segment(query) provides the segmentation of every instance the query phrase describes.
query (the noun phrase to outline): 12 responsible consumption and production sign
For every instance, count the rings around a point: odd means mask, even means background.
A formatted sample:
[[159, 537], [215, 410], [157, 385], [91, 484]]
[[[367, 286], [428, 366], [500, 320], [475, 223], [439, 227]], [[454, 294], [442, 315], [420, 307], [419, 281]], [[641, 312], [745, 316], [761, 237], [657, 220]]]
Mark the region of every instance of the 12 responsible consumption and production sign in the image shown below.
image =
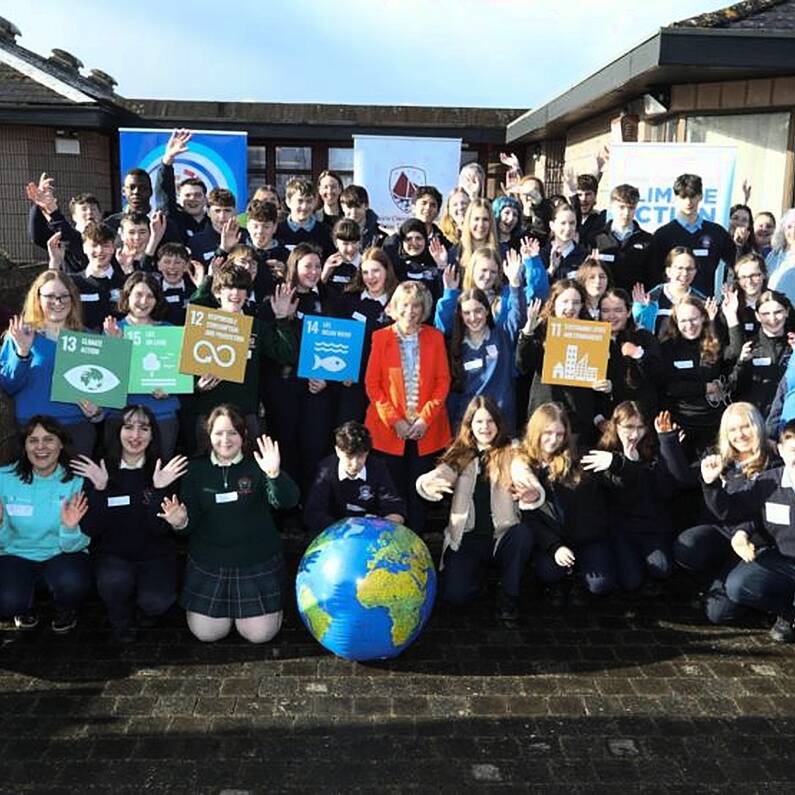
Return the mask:
[[302, 336], [297, 375], [303, 378], [354, 382], [358, 380], [364, 340], [365, 324], [359, 321], [307, 315], [303, 319]]
[[[217, 187], [228, 189], [235, 195], [238, 212], [244, 212], [248, 198], [247, 177], [247, 134], [243, 132], [228, 132], [197, 130], [193, 132], [188, 151], [178, 156], [174, 165], [176, 184], [188, 177], [200, 178], [207, 187], [208, 192]], [[155, 129], [119, 128], [121, 179], [131, 168], [141, 168], [149, 173], [154, 185], [155, 173], [160, 165], [166, 144], [171, 134], [171, 130]]]

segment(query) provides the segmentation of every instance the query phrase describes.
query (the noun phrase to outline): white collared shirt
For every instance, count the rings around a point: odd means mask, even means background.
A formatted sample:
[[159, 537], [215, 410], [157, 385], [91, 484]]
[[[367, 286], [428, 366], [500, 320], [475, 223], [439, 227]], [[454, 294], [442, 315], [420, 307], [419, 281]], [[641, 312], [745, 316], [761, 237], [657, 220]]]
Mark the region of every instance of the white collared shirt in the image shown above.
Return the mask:
[[210, 456], [211, 463], [216, 466], [220, 467], [234, 465], [240, 463], [243, 459], [243, 455], [242, 451], [237, 454], [234, 459], [228, 462], [221, 462], [217, 457], [214, 451], [211, 451]]
[[145, 453], [135, 462], [131, 464], [127, 462], [122, 458], [119, 465], [119, 469], [134, 470], [143, 468], [145, 461]]
[[343, 466], [342, 462], [338, 462], [338, 477], [340, 481], [349, 480], [359, 480], [366, 481], [366, 465], [362, 467], [356, 475], [352, 477], [348, 475]]
[[364, 290], [361, 294], [360, 299], [363, 300], [371, 300], [379, 303], [383, 306], [386, 306], [387, 302], [387, 296], [385, 292], [380, 296], [376, 297], [371, 295], [368, 291]]

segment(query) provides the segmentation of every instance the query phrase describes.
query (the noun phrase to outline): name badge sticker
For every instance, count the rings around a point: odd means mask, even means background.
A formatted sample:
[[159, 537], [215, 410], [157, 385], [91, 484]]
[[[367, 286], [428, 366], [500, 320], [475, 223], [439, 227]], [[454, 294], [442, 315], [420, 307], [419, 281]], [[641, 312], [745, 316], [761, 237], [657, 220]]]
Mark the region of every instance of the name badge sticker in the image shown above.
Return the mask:
[[757, 358], [753, 358], [752, 361], [753, 366], [758, 367], [767, 366], [771, 365], [772, 361], [771, 357], [759, 357]]
[[693, 249], [693, 255], [697, 257], [705, 257], [709, 256], [709, 248], [700, 248], [698, 249]]
[[348, 511], [352, 512], [361, 513], [365, 513], [366, 509], [358, 505], [354, 504], [347, 503], [345, 507]]
[[27, 517], [33, 516], [34, 512], [34, 505], [30, 504], [9, 503], [4, 506], [8, 516]]
[[467, 371], [472, 371], [482, 369], [484, 364], [483, 359], [473, 359], [475, 360], [464, 361], [464, 369]]
[[108, 508], [129, 506], [131, 501], [129, 495], [119, 495], [121, 496], [109, 497], [107, 499], [107, 506]]
[[599, 260], [601, 261], [610, 262], [614, 262], [615, 260], [615, 255], [613, 254], [600, 253], [599, 256]]
[[99, 302], [100, 298], [98, 293], [94, 293], [90, 294], [80, 294], [81, 302]]
[[359, 322], [365, 322], [366, 324], [367, 319], [365, 315], [361, 313], [357, 312], [353, 312], [351, 318]]
[[177, 294], [174, 294], [165, 296], [166, 303], [179, 303], [181, 299], [181, 296]]
[[680, 370], [689, 369], [693, 369], [695, 365], [692, 360], [678, 360], [673, 362], [675, 368]]
[[238, 500], [238, 491], [231, 491], [233, 492], [219, 493], [215, 493], [215, 502], [218, 504], [234, 502]]
[[772, 524], [789, 526], [790, 522], [790, 506], [786, 504], [767, 502], [765, 504], [765, 517], [768, 522]]

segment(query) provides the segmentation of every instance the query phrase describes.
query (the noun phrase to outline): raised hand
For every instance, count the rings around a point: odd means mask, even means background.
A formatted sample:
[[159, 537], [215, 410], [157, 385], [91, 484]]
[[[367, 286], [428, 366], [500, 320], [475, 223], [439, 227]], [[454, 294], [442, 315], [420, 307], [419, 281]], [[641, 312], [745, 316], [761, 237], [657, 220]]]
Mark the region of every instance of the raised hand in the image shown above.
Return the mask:
[[679, 427], [672, 419], [670, 411], [665, 410], [659, 413], [655, 419], [654, 423], [655, 429], [658, 434], [673, 432], [673, 431], [678, 430]]
[[115, 253], [116, 259], [123, 272], [127, 275], [129, 275], [134, 271], [135, 253], [123, 246], [121, 248], [117, 249]]
[[178, 455], [173, 457], [164, 467], [160, 458], [156, 461], [152, 477], [153, 485], [156, 489], [162, 489], [167, 487], [172, 483], [184, 475], [188, 468], [188, 460], [186, 456]]
[[609, 144], [604, 144], [599, 151], [596, 156], [596, 161], [600, 174], [603, 170], [605, 165], [609, 160], [610, 158], [610, 149]]
[[584, 470], [588, 471], [599, 472], [608, 470], [612, 463], [613, 457], [613, 453], [605, 450], [591, 450], [590, 452], [582, 456], [581, 462]]
[[343, 257], [341, 253], [337, 252], [329, 256], [324, 263], [321, 274], [321, 279], [325, 284], [330, 279], [335, 269], [343, 263]]
[[643, 353], [643, 348], [629, 341], [624, 341], [621, 346], [621, 352], [623, 356], [634, 359], [642, 358], [641, 357]]
[[278, 442], [274, 441], [266, 434], [256, 439], [258, 450], [253, 453], [259, 467], [269, 478], [273, 479], [278, 477], [280, 473], [280, 454]]
[[117, 338], [123, 338], [123, 330], [119, 327], [117, 319], [112, 316], [107, 316], [103, 322], [103, 331], [105, 335]]
[[795, 350], [795, 332], [788, 332], [787, 335], [787, 342], [790, 347], [794, 350]]
[[513, 153], [509, 153], [501, 152], [499, 155], [500, 162], [510, 170], [516, 171], [520, 171], [520, 163], [517, 155]]
[[88, 419], [93, 419], [98, 417], [103, 412], [98, 405], [87, 399], [84, 398], [77, 401], [77, 405]]
[[165, 214], [160, 210], [156, 210], [152, 215], [150, 222], [150, 235], [144, 252], [150, 256], [155, 255], [165, 233], [167, 225], [167, 220]]
[[96, 491], [102, 491], [106, 488], [109, 478], [108, 473], [104, 459], [101, 459], [99, 464], [95, 463], [91, 458], [85, 455], [81, 455], [70, 461], [70, 467], [74, 473], [84, 478], [90, 480]]
[[175, 528], [181, 528], [185, 527], [188, 521], [188, 516], [186, 507], [179, 500], [175, 494], [171, 497], [165, 497], [161, 503], [161, 512], [156, 515]]
[[536, 298], [529, 304], [527, 312], [527, 319], [522, 331], [525, 336], [531, 336], [541, 322], [540, 314], [542, 305], [542, 302], [540, 298]]
[[442, 270], [446, 268], [448, 260], [448, 253], [438, 237], [436, 237], [431, 239], [428, 246], [430, 255], [434, 260], [438, 268]]
[[443, 270], [442, 274], [443, 288], [451, 290], [458, 290], [460, 283], [459, 269], [454, 263], [453, 265], [449, 265]]
[[48, 261], [48, 269], [61, 270], [63, 266], [65, 250], [65, 246], [62, 242], [61, 233], [56, 231], [47, 241]]
[[723, 290], [723, 298], [721, 310], [730, 328], [739, 324], [739, 319], [738, 315], [739, 309], [739, 295], [736, 289], [726, 284]]
[[520, 287], [522, 282], [522, 272], [523, 268], [522, 259], [516, 251], [512, 249], [508, 249], [505, 260], [503, 264], [503, 271], [509, 283], [512, 287]]
[[220, 245], [223, 251], [229, 252], [233, 246], [237, 244], [239, 239], [240, 229], [236, 217], [232, 216], [224, 223], [222, 228]]
[[195, 259], [191, 259], [188, 264], [188, 275], [197, 287], [205, 280], [206, 270], [205, 264]]
[[177, 128], [172, 133], [166, 145], [162, 159], [163, 165], [172, 165], [178, 156], [185, 153], [188, 149], [187, 143], [192, 139], [192, 132], [187, 129]]
[[88, 502], [84, 492], [79, 492], [70, 499], [62, 501], [61, 508], [61, 524], [68, 529], [72, 530], [76, 528], [88, 509]]
[[284, 279], [286, 275], [286, 264], [276, 259], [270, 259], [265, 262], [275, 279]]
[[54, 178], [50, 177], [44, 171], [41, 175], [38, 183], [30, 182], [25, 187], [26, 197], [42, 211], [47, 216], [51, 215], [57, 208], [58, 204], [54, 194]]
[[570, 195], [576, 194], [577, 190], [577, 180], [575, 171], [573, 166], [569, 165], [564, 165], [564, 175], [563, 177], [565, 185], [568, 189]]
[[702, 478], [706, 484], [712, 484], [720, 475], [723, 468], [723, 464], [721, 456], [717, 454], [709, 455], [702, 459], [700, 466]]
[[277, 284], [274, 293], [270, 298], [271, 306], [275, 316], [278, 319], [289, 317], [295, 314], [298, 304], [298, 300], [296, 296], [296, 289], [285, 284]]
[[709, 320], [714, 321], [719, 311], [719, 305], [714, 297], [710, 297], [705, 300], [704, 305], [705, 311]]
[[8, 334], [13, 341], [18, 355], [23, 358], [29, 356], [35, 337], [35, 332], [33, 327], [24, 322], [22, 314], [9, 319]]
[[738, 358], [738, 362], [745, 362], [751, 359], [753, 354], [754, 340], [748, 340], [742, 346], [740, 354]]
[[650, 294], [646, 292], [643, 284], [639, 282], [633, 285], [632, 292], [632, 299], [634, 303], [638, 303], [644, 306], [648, 306], [651, 302], [651, 298]]
[[746, 177], [743, 181], [741, 188], [743, 192], [744, 198], [744, 203], [748, 206], [751, 197], [752, 189], [751, 184]]
[[308, 389], [311, 394], [317, 394], [323, 391], [327, 386], [327, 381], [323, 379], [310, 378], [308, 381]]
[[523, 259], [533, 258], [539, 255], [540, 251], [540, 244], [537, 238], [526, 236], [521, 240], [520, 253]]
[[197, 389], [200, 391], [209, 391], [219, 385], [222, 379], [221, 379], [208, 373], [199, 377], [197, 384]]

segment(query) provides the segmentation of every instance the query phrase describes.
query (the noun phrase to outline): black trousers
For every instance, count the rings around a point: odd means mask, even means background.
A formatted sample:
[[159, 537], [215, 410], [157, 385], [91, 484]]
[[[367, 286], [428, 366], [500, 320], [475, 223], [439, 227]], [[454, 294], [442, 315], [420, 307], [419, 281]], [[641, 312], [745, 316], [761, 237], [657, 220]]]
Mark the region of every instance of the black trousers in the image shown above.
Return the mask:
[[424, 530], [426, 511], [425, 501], [420, 497], [416, 489], [416, 481], [422, 475], [432, 470], [439, 451], [426, 455], [419, 455], [416, 441], [406, 440], [403, 456], [398, 456], [380, 453], [387, 466], [398, 494], [405, 500], [407, 508], [406, 525], [416, 533], [421, 534]]

